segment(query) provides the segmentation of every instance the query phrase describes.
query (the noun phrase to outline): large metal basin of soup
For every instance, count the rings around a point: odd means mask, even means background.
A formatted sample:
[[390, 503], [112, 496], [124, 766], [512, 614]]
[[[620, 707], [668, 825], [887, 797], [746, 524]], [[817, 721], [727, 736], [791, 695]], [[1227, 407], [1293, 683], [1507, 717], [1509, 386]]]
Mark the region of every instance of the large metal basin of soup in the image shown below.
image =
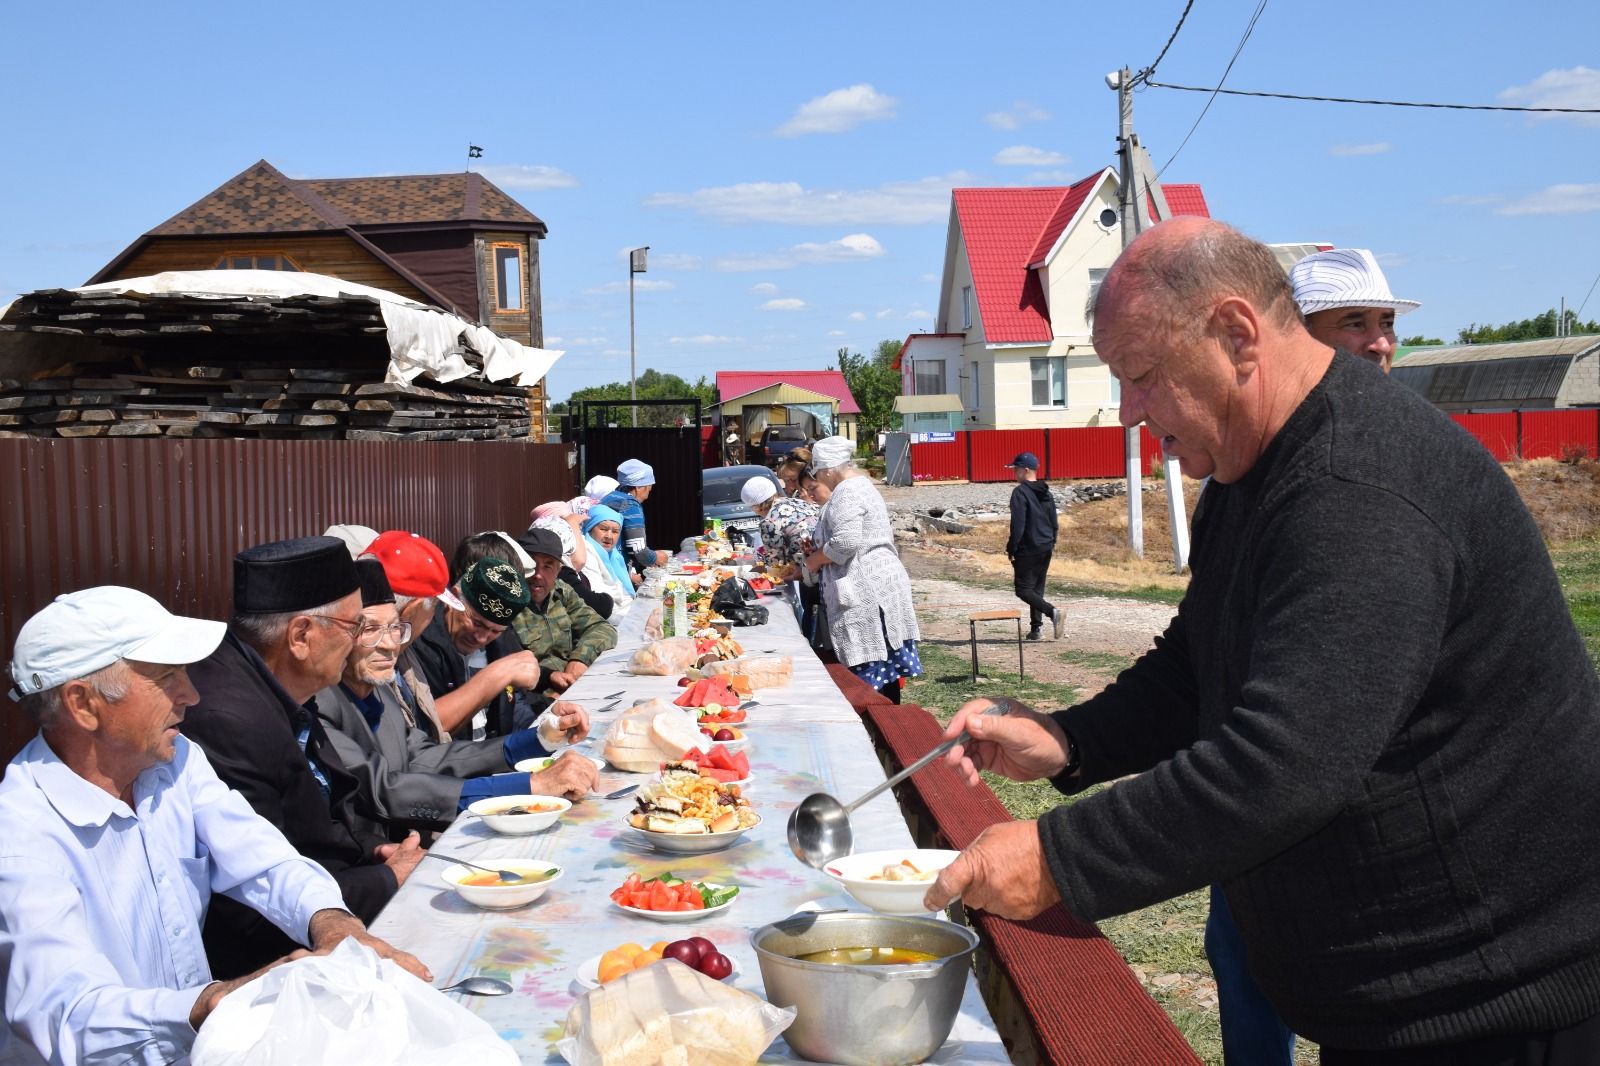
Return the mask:
[[800, 962], [845, 965], [898, 965], [930, 962], [940, 958], [937, 954], [900, 948], [876, 947], [848, 947], [812, 952], [795, 956]]

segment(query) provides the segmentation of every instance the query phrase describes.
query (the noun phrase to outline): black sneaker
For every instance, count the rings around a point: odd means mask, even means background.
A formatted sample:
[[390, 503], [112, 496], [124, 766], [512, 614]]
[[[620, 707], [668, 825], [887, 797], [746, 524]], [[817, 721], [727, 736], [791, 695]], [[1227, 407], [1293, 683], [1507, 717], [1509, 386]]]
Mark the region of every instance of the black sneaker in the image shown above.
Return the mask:
[[1039, 641], [1041, 638], [1041, 628], [1037, 627], [1029, 629], [1026, 635], [1026, 639], [1030, 641]]

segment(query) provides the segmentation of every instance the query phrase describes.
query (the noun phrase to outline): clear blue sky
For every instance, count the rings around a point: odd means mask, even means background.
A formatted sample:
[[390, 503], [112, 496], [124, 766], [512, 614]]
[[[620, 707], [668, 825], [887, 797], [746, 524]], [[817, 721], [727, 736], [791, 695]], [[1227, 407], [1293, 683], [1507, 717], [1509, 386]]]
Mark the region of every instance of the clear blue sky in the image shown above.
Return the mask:
[[[551, 397], [628, 375], [625, 247], [650, 244], [653, 264], [638, 295], [638, 364], [692, 377], [728, 368], [822, 368], [840, 345], [860, 350], [932, 325], [952, 185], [1062, 183], [1114, 163], [1116, 112], [1104, 73], [1151, 62], [1176, 21], [1182, 0], [1111, 4], [838, 4], [323, 3], [6, 5], [0, 19], [8, 119], [0, 177], [0, 305], [22, 290], [79, 284], [132, 239], [263, 156], [292, 176], [336, 177], [457, 170], [471, 141], [485, 147], [484, 170], [550, 225], [542, 253], [547, 338], [568, 352], [551, 376]], [[1398, 295], [1423, 301], [1399, 329], [1450, 338], [1461, 325], [1521, 318], [1583, 297], [1600, 270], [1600, 120], [1219, 98], [1165, 177], [1202, 184], [1214, 214], [1269, 242], [1321, 240], [1376, 250]], [[1483, 5], [1355, 0], [1336, 5], [1279, 0], [1268, 6], [1227, 81], [1234, 88], [1412, 100], [1600, 107], [1600, 5], [1584, 0]], [[1254, 0], [1199, 0], [1156, 78], [1180, 84], [1216, 84], [1255, 6]], [[1135, 124], [1160, 167], [1201, 112], [1204, 96], [1150, 88], [1136, 97]], [[1583, 314], [1600, 319], [1600, 289]]]

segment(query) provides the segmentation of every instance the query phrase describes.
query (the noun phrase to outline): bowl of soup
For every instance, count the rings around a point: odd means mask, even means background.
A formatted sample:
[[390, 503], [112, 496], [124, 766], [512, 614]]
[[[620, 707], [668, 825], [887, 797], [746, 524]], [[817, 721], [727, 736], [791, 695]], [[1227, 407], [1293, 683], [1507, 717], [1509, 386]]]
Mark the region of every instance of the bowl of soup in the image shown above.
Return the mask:
[[[442, 872], [441, 877], [462, 899], [480, 908], [500, 910], [522, 907], [539, 899], [565, 872], [557, 864], [521, 859], [484, 859], [481, 864], [488, 869], [478, 869], [454, 863]], [[502, 870], [517, 875], [518, 881], [506, 881], [496, 872]]]
[[783, 1036], [793, 1050], [808, 1059], [857, 1066], [922, 1063], [944, 1044], [957, 1017], [978, 938], [968, 929], [944, 919], [850, 912], [796, 915], [758, 929], [752, 936], [767, 999], [778, 1007], [794, 1007], [798, 1016]]
[[468, 811], [480, 819], [494, 832], [507, 835], [525, 835], [543, 831], [554, 825], [571, 806], [569, 801], [561, 797], [525, 795], [509, 795], [482, 799], [469, 804]]
[[854, 854], [831, 861], [822, 869], [834, 879], [857, 901], [874, 910], [887, 914], [916, 915], [929, 913], [922, 900], [941, 871], [959, 856], [958, 851], [929, 849], [899, 849]]

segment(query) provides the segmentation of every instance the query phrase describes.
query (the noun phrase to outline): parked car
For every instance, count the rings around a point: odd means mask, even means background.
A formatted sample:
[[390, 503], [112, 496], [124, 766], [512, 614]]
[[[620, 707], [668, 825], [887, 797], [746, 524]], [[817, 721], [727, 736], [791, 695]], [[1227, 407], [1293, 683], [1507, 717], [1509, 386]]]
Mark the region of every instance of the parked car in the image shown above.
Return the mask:
[[770, 426], [763, 431], [759, 446], [762, 461], [770, 466], [775, 465], [786, 457], [793, 450], [807, 445], [808, 441], [803, 427], [798, 425]]
[[721, 519], [725, 528], [736, 530], [752, 545], [759, 545], [758, 516], [741, 501], [741, 489], [751, 477], [766, 477], [782, 492], [782, 485], [772, 471], [762, 466], [752, 465], [706, 468], [702, 473], [702, 504], [704, 521], [708, 527], [712, 518]]

